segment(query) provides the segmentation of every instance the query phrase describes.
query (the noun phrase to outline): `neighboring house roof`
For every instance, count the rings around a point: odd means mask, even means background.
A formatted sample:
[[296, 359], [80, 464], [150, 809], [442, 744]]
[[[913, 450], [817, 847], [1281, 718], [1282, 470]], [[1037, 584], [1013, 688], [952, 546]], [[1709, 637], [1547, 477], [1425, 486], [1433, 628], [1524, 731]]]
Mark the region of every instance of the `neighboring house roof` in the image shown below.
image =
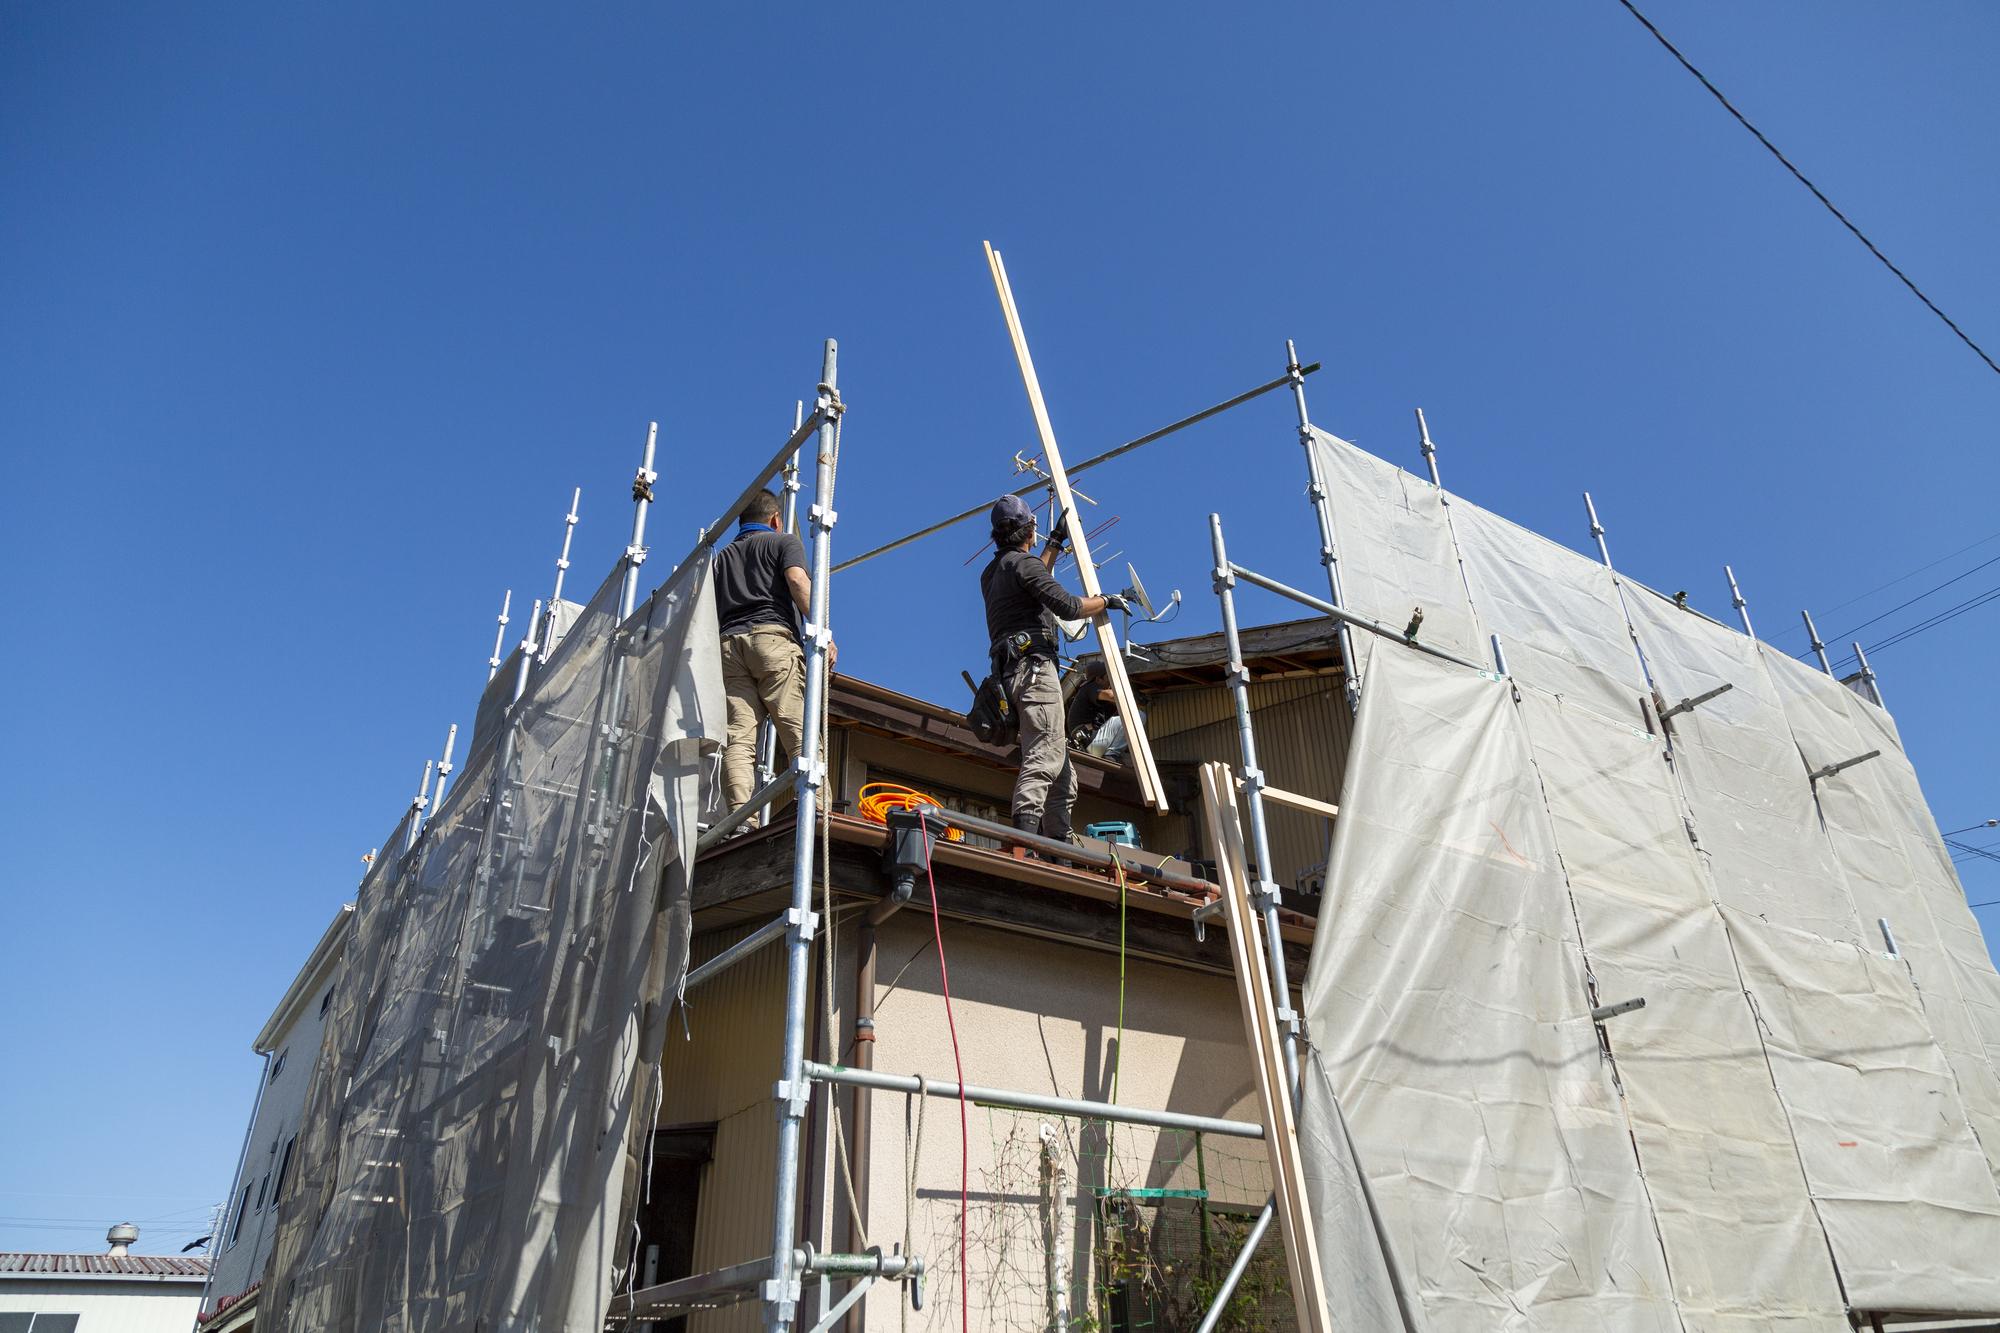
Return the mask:
[[205, 1279], [209, 1270], [208, 1259], [193, 1257], [58, 1253], [0, 1252], [0, 1278], [70, 1278], [199, 1282]]

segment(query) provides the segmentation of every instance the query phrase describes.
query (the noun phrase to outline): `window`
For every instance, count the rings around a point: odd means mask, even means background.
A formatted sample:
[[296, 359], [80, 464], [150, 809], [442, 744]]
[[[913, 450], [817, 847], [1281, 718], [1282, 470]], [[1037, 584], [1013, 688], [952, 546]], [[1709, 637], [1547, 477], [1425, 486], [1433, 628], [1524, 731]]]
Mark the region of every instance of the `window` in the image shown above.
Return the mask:
[[249, 1210], [251, 1191], [251, 1186], [246, 1183], [243, 1188], [231, 1227], [226, 1248], [233, 1248], [239, 1239], [245, 1218]]
[[74, 1333], [78, 1327], [80, 1316], [74, 1313], [57, 1314], [53, 1313], [8, 1312], [0, 1314], [0, 1333]]
[[273, 1060], [268, 1077], [268, 1083], [274, 1084], [277, 1080], [284, 1067], [288, 1053], [288, 1047], [281, 1050]]
[[271, 1194], [271, 1202], [274, 1207], [282, 1196], [288, 1173], [289, 1164], [292, 1158], [297, 1136], [293, 1135], [287, 1142], [277, 1170], [276, 1181]]
[[319, 1010], [319, 1014], [323, 1019], [328, 1011], [332, 1002], [334, 994], [334, 990], [330, 987], [323, 998]]
[[264, 1206], [267, 1196], [268, 1188], [270, 1181], [270, 1173], [266, 1172], [258, 1187], [255, 1204], [253, 1206], [253, 1211], [261, 1211]]

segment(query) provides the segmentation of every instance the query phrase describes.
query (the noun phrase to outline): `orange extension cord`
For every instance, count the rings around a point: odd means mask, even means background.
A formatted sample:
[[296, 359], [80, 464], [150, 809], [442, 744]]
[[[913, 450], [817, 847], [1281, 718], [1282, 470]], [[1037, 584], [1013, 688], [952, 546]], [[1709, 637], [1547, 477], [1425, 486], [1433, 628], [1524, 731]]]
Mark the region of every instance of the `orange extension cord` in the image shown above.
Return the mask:
[[[943, 808], [944, 803], [932, 795], [903, 785], [886, 782], [867, 783], [860, 789], [857, 805], [860, 813], [865, 819], [878, 824], [886, 824], [888, 811], [895, 809], [914, 809], [925, 806]], [[945, 833], [946, 841], [963, 842], [964, 833], [955, 827]]]

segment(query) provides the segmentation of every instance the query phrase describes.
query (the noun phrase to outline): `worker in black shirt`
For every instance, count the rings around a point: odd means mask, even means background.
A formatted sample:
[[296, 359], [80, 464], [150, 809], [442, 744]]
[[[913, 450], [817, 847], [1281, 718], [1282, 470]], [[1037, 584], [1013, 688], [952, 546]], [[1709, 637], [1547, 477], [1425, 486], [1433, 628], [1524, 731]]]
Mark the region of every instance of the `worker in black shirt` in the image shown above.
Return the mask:
[[1076, 597], [1058, 583], [1051, 573], [1065, 542], [1060, 522], [1039, 556], [1031, 552], [1037, 535], [1035, 513], [1019, 496], [1005, 495], [989, 512], [996, 555], [980, 574], [994, 674], [1005, 689], [1018, 719], [1022, 760], [1010, 807], [1017, 829], [1069, 841], [1076, 786], [1066, 741], [1063, 700], [1057, 673], [1058, 618], [1072, 620], [1091, 618], [1108, 609], [1125, 610], [1125, 599], [1117, 595]]
[[782, 531], [781, 505], [776, 494], [764, 489], [755, 495], [740, 514], [738, 535], [717, 552], [712, 571], [727, 708], [723, 763], [724, 809], [734, 811], [755, 793], [758, 731], [763, 720], [771, 721], [786, 759], [795, 759], [801, 746], [805, 673], [799, 626], [810, 610], [811, 582], [805, 551], [797, 535]]

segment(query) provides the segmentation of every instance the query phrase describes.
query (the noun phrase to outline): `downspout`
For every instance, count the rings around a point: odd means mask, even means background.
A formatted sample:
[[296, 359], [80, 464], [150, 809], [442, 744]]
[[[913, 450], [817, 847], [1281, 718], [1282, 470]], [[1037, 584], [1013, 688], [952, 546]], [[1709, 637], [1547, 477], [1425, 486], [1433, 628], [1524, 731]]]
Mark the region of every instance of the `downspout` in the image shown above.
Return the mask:
[[[874, 1069], [875, 1015], [878, 927], [912, 900], [917, 876], [928, 862], [928, 845], [948, 830], [935, 816], [912, 810], [895, 810], [888, 813], [890, 837], [884, 856], [884, 874], [890, 881], [890, 890], [864, 915], [857, 939], [853, 1050], [848, 1062], [856, 1069]], [[851, 1214], [848, 1236], [849, 1252], [861, 1253], [867, 1245], [861, 1235], [869, 1209], [871, 1118], [872, 1091], [856, 1088], [849, 1123], [849, 1158], [855, 1209]], [[846, 1318], [847, 1333], [860, 1333], [864, 1326], [864, 1302], [857, 1302]]]

